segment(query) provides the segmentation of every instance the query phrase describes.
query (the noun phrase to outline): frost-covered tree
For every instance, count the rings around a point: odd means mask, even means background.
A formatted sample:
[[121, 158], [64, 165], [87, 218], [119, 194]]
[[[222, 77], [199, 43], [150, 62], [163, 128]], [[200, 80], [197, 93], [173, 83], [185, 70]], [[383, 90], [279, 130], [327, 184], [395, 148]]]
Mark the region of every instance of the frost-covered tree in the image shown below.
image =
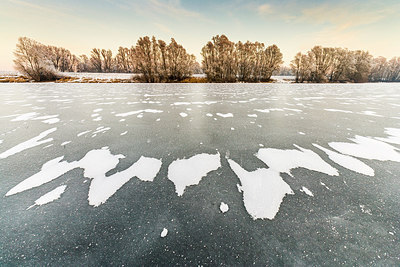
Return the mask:
[[371, 69], [372, 56], [366, 51], [358, 50], [352, 52], [352, 61], [350, 69], [349, 78], [352, 81], [357, 83], [366, 82], [368, 81], [368, 79]]
[[131, 50], [135, 57], [135, 62], [137, 65], [138, 72], [141, 73], [142, 77], [145, 82], [155, 82], [178, 81], [182, 80], [188, 77], [193, 73], [192, 66], [194, 66], [195, 58], [193, 55], [189, 55], [184, 48], [173, 39], [171, 39], [171, 42], [168, 46], [163, 40], [158, 40], [153, 36], [151, 39], [147, 36], [139, 39], [136, 46]]
[[102, 72], [102, 55], [101, 50], [97, 48], [93, 48], [91, 51], [91, 53], [90, 62], [93, 67], [93, 70], [97, 72]]
[[26, 37], [20, 37], [16, 46], [16, 50], [14, 52], [15, 59], [14, 62], [16, 70], [36, 81], [47, 81], [54, 80], [58, 78], [57, 72], [49, 58], [47, 54], [47, 47], [40, 43], [36, 41]]
[[208, 80], [215, 82], [235, 82], [237, 78], [237, 60], [236, 53], [235, 44], [228, 39], [225, 35], [217, 36], [212, 37], [212, 40], [207, 43], [202, 49], [201, 53], [203, 57], [202, 63], [204, 72], [207, 76]]
[[113, 62], [112, 51], [110, 50], [103, 49], [101, 50], [102, 62], [102, 71], [105, 72], [111, 72], [113, 68]]
[[263, 43], [256, 42], [254, 43], [248, 41], [245, 43], [239, 42], [235, 44], [224, 35], [212, 37], [212, 40], [205, 45], [202, 50], [203, 60], [203, 69], [210, 81], [219, 82], [233, 82], [237, 81], [250, 82], [258, 82], [269, 81], [274, 71], [278, 70], [283, 62], [282, 59], [282, 55], [279, 49], [276, 45], [272, 45], [266, 48]]

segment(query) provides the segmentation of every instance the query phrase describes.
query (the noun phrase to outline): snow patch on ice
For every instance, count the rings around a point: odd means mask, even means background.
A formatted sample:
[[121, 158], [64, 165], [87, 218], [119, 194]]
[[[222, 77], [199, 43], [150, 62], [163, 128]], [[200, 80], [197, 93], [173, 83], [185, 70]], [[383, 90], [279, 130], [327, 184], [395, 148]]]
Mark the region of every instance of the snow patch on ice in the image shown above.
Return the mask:
[[42, 121], [43, 123], [52, 124], [58, 123], [60, 120], [59, 118], [53, 118], [45, 120]]
[[129, 112], [116, 114], [115, 116], [120, 117], [125, 117], [138, 114], [143, 113], [160, 113], [164, 112], [162, 110], [150, 109], [145, 109], [143, 110], [131, 111]]
[[67, 186], [66, 185], [62, 185], [45, 194], [36, 200], [33, 205], [27, 208], [28, 209], [29, 209], [35, 206], [39, 206], [47, 204], [55, 200], [59, 199], [64, 192]]
[[169, 165], [168, 172], [168, 179], [174, 183], [177, 195], [182, 196], [184, 192], [186, 187], [199, 184], [202, 178], [206, 176], [210, 172], [216, 170], [221, 166], [220, 157], [220, 153], [214, 154], [210, 154], [202, 153], [204, 154], [199, 154], [187, 159], [180, 159], [176, 160]]
[[40, 140], [42, 139], [51, 133], [57, 130], [57, 128], [52, 128], [50, 129], [45, 131], [41, 133], [37, 136], [33, 138], [19, 144], [15, 146], [0, 154], [0, 159], [3, 159], [20, 152], [25, 150], [45, 143], [50, 142], [54, 139], [53, 138], [49, 138], [44, 140]]
[[224, 213], [226, 213], [229, 209], [229, 207], [226, 203], [222, 202], [220, 203], [220, 207], [219, 207], [221, 212]]
[[66, 141], [62, 143], [61, 142], [61, 146], [64, 146], [72, 142], [70, 141]]
[[339, 175], [338, 171], [327, 163], [317, 154], [311, 150], [302, 148], [294, 144], [299, 150], [295, 150], [287, 149], [288, 150], [269, 148], [260, 148], [256, 156], [272, 169], [280, 173], [286, 173], [292, 175], [290, 170], [301, 167], [334, 176], [338, 176]]
[[307, 188], [303, 186], [300, 191], [301, 191], [308, 195], [312, 197], [314, 197], [314, 194]]
[[385, 138], [376, 137], [375, 139], [388, 143], [395, 144], [400, 144], [400, 129], [398, 128], [386, 128], [385, 131], [386, 134], [390, 136], [387, 137]]
[[32, 188], [38, 187], [55, 179], [69, 171], [79, 166], [78, 162], [75, 161], [70, 163], [65, 161], [60, 162], [63, 158], [63, 156], [56, 158], [47, 162], [42, 166], [41, 171], [33, 175], [19, 183], [6, 193], [6, 196], [8, 196], [22, 192]]
[[[136, 177], [143, 181], [152, 181], [160, 170], [162, 162], [160, 160], [152, 158], [142, 157], [128, 168], [124, 171], [118, 172], [108, 177], [105, 176], [106, 172], [114, 168], [118, 162], [118, 160], [123, 155], [112, 156], [114, 157], [111, 161], [110, 154], [98, 154], [105, 150], [97, 150], [98, 155], [90, 157], [90, 162], [85, 162], [85, 177], [93, 179], [90, 185], [88, 197], [89, 204], [95, 206], [99, 206], [108, 200], [108, 198], [115, 194], [118, 189], [119, 189], [133, 177]], [[96, 169], [96, 165], [98, 165], [98, 161], [103, 162], [102, 157], [108, 158], [109, 165], [100, 171]]]
[[374, 160], [387, 161], [391, 161], [400, 162], [400, 154], [395, 147], [384, 142], [370, 138], [356, 135], [355, 138], [348, 138], [355, 143], [337, 142], [332, 142], [328, 145], [340, 153], [356, 157]]
[[316, 147], [321, 150], [325, 152], [332, 161], [338, 164], [343, 167], [356, 172], [366, 175], [370, 176], [374, 176], [374, 170], [366, 164], [363, 162], [357, 159], [350, 156], [341, 154], [318, 145], [319, 144], [312, 144]]
[[290, 187], [282, 178], [276, 170], [263, 168], [250, 172], [247, 171], [234, 161], [228, 158], [228, 162], [231, 168], [238, 177], [241, 183], [240, 189], [243, 193], [244, 206], [253, 219], [268, 219], [272, 220], [278, 212], [284, 197], [288, 194], [294, 194]]
[[162, 162], [158, 159], [142, 157], [128, 168], [124, 171], [118, 172], [106, 178], [106, 173], [116, 167], [123, 155], [113, 155], [106, 146], [106, 148], [91, 150], [79, 161], [70, 162], [62, 161], [63, 157], [59, 157], [49, 161], [43, 165], [41, 171], [28, 178], [21, 182], [6, 193], [6, 197], [26, 190], [40, 186], [53, 180], [73, 169], [78, 168], [83, 168], [85, 177], [93, 179], [89, 188], [88, 199], [90, 205], [97, 206], [105, 202], [120, 188], [133, 177], [136, 177], [142, 181], [152, 181], [160, 170]]
[[178, 114], [182, 117], [186, 117], [189, 115], [186, 113], [182, 112]]
[[160, 235], [162, 238], [166, 237], [168, 233], [168, 230], [165, 228], [164, 227]]
[[15, 122], [16, 121], [24, 121], [29, 120], [34, 118], [38, 115], [40, 114], [36, 112], [31, 112], [29, 113], [28, 113], [20, 115], [17, 117], [11, 120], [11, 121]]
[[216, 113], [216, 115], [217, 115], [224, 118], [233, 117], [233, 114], [231, 113]]
[[92, 131], [90, 130], [86, 130], [88, 131], [84, 131], [77, 134], [78, 137], [86, 134]]

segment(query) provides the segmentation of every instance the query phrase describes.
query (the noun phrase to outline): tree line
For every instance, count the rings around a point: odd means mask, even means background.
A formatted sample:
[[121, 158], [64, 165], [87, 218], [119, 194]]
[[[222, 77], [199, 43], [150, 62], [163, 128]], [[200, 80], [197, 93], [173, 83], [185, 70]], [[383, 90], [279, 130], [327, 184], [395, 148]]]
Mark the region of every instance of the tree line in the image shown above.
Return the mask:
[[262, 43], [257, 42], [253, 43], [248, 41], [245, 43], [240, 42], [236, 43], [232, 42], [224, 35], [217, 35], [203, 47], [201, 53], [203, 57], [202, 63], [204, 72], [207, 76], [208, 80], [212, 82], [265, 82], [270, 80], [272, 73], [280, 69], [281, 64], [283, 64], [282, 58], [282, 54], [276, 45], [272, 45], [267, 47]]
[[366, 51], [359, 50], [353, 51], [347, 49], [316, 46], [304, 54], [298, 53], [291, 62], [290, 68], [283, 67], [282, 54], [275, 44], [267, 46], [259, 42], [232, 42], [224, 35], [217, 35], [204, 45], [201, 51], [202, 59], [202, 66], [197, 62], [194, 55], [189, 54], [182, 45], [178, 43], [172, 38], [169, 44], [162, 40], [158, 40], [154, 37], [142, 37], [130, 48], [120, 46], [115, 56], [110, 49], [93, 48], [89, 56], [85, 55], [76, 56], [67, 49], [60, 47], [45, 45], [26, 37], [19, 37], [14, 53], [15, 57], [14, 61], [16, 70], [36, 81], [47, 81], [59, 78], [59, 73], [66, 72], [103, 72], [136, 73], [142, 82], [160, 82], [181, 81], [191, 76], [195, 73], [205, 73], [208, 82], [269, 82], [273, 73], [293, 74], [297, 82], [400, 82], [400, 57], [396, 57], [389, 60], [383, 57], [374, 58]]
[[332, 48], [319, 46], [315, 46], [311, 50], [304, 54], [299, 52], [291, 62], [290, 66], [295, 77], [296, 82], [366, 82], [400, 82], [400, 57], [395, 57], [388, 61], [386, 58], [382, 57], [375, 58], [366, 51], [359, 50], [353, 51], [342, 48]]
[[147, 37], [142, 37], [137, 41], [136, 45], [129, 48], [120, 47], [114, 58], [111, 50], [95, 48], [91, 50], [90, 56], [82, 55], [78, 57], [65, 48], [44, 45], [32, 39], [25, 37], [20, 37], [16, 46], [14, 63], [16, 70], [36, 81], [48, 81], [57, 79], [59, 76], [58, 72], [108, 72], [131, 73], [139, 73], [143, 82], [157, 82], [180, 81], [191, 76], [192, 74], [201, 70], [199, 63], [196, 62], [195, 56], [187, 53], [183, 46], [179, 44], [172, 38], [169, 44], [162, 40], [158, 40], [154, 37]]

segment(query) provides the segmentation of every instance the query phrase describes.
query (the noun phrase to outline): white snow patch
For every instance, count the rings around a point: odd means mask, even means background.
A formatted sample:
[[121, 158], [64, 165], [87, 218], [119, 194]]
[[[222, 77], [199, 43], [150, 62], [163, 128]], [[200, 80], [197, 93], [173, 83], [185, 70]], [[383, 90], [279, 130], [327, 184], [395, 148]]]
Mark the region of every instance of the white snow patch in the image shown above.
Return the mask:
[[316, 144], [313, 144], [313, 145], [326, 153], [331, 160], [345, 168], [362, 174], [370, 176], [374, 176], [374, 170], [363, 162], [357, 159], [350, 156], [341, 154], [325, 148]]
[[298, 132], [298, 134], [302, 135], [306, 135], [305, 134], [304, 132]]
[[325, 183], [321, 182], [320, 183], [320, 184], [330, 191], [332, 191]]
[[70, 141], [66, 141], [62, 143], [61, 142], [61, 146], [64, 146], [72, 142]]
[[38, 115], [40, 114], [36, 112], [31, 112], [29, 113], [28, 113], [20, 115], [17, 117], [11, 120], [12, 121], [24, 121], [32, 119]]
[[231, 113], [216, 113], [216, 115], [217, 115], [224, 118], [233, 117], [233, 114]]
[[211, 117], [213, 117], [213, 114], [209, 113], [207, 113], [206, 116]]
[[349, 113], [354, 113], [351, 111], [337, 109], [323, 109], [326, 111], [334, 112]]
[[279, 210], [280, 205], [287, 194], [294, 194], [290, 187], [281, 177], [278, 172], [272, 169], [267, 169], [263, 168], [250, 172], [247, 171], [234, 161], [228, 158], [229, 165], [238, 177], [241, 183], [240, 189], [243, 193], [244, 206], [253, 219], [273, 219]]
[[400, 129], [398, 128], [386, 128], [385, 131], [385, 133], [389, 135], [389, 137], [385, 138], [376, 137], [375, 139], [386, 142], [387, 143], [396, 144], [400, 144]]
[[41, 133], [37, 136], [33, 138], [19, 144], [15, 146], [0, 154], [0, 159], [6, 158], [17, 153], [25, 150], [45, 143], [50, 142], [54, 139], [53, 138], [49, 138], [44, 140], [39, 140], [45, 137], [49, 134], [57, 130], [57, 128], [52, 128], [50, 129], [45, 131]]
[[58, 187], [38, 198], [33, 205], [27, 208], [28, 209], [29, 209], [37, 205], [39, 205], [38, 206], [47, 204], [55, 200], [59, 199], [64, 192], [67, 186], [66, 185], [62, 185]]
[[42, 121], [43, 123], [52, 124], [58, 123], [60, 120], [59, 118], [53, 118], [49, 119]]
[[314, 197], [314, 194], [307, 188], [303, 186], [300, 191], [301, 191], [312, 197]]
[[116, 114], [115, 116], [120, 117], [125, 117], [138, 114], [146, 112], [147, 113], [160, 113], [164, 112], [162, 110], [150, 109], [143, 109], [145, 110], [140, 110], [134, 111], [123, 113]]
[[258, 117], [257, 114], [248, 114], [248, 117], [256, 117], [254, 118]]
[[165, 228], [163, 228], [163, 229], [160, 236], [163, 238], [167, 236], [168, 232], [169, 231]]
[[355, 138], [350, 138], [348, 139], [356, 143], [336, 142], [332, 142], [328, 144], [340, 153], [361, 158], [384, 161], [391, 161], [400, 162], [400, 154], [395, 147], [384, 142], [370, 138], [356, 135]]
[[47, 162], [42, 166], [41, 171], [33, 175], [19, 183], [6, 193], [6, 196], [8, 196], [25, 191], [29, 189], [34, 188], [40, 186], [57, 178], [67, 172], [79, 166], [77, 161], [69, 163], [65, 161], [60, 162], [63, 158], [63, 156], [56, 158]]
[[100, 108], [97, 108], [99, 109], [94, 109], [93, 112], [95, 113], [100, 112], [104, 109]]
[[182, 112], [178, 114], [182, 117], [186, 117], [189, 115], [186, 113]]
[[84, 131], [77, 134], [78, 137], [86, 134], [92, 131], [90, 130], [86, 130], [88, 131]]
[[168, 179], [172, 181], [175, 185], [176, 192], [178, 196], [182, 196], [184, 192], [186, 187], [199, 184], [202, 178], [206, 176], [210, 172], [218, 169], [221, 165], [220, 158], [220, 154], [218, 153], [214, 155], [210, 154], [202, 153], [204, 154], [199, 154], [187, 159], [180, 159], [176, 160], [169, 165], [168, 172]]
[[128, 131], [124, 131], [126, 132], [122, 132], [120, 135], [122, 136], [128, 133]]
[[112, 155], [110, 151], [106, 147], [101, 149], [91, 150], [79, 161], [70, 162], [62, 161], [63, 157], [59, 157], [49, 161], [42, 166], [42, 170], [21, 182], [6, 193], [6, 197], [47, 183], [59, 177], [69, 171], [76, 168], [83, 168], [85, 177], [93, 179], [89, 187], [88, 200], [90, 205], [98, 206], [103, 203], [117, 191], [121, 187], [134, 176], [143, 181], [152, 181], [158, 173], [162, 163], [161, 160], [144, 157], [143, 156], [136, 162], [124, 171], [118, 172], [106, 178], [106, 173], [116, 167], [120, 159], [125, 157], [122, 155]]
[[226, 213], [229, 209], [229, 207], [226, 203], [222, 202], [221, 201], [220, 207], [219, 207], [221, 212], [224, 213]]
[[279, 173], [286, 173], [292, 176], [291, 169], [302, 167], [307, 169], [321, 172], [329, 175], [338, 176], [338, 171], [327, 163], [317, 154], [311, 150], [305, 149], [295, 145], [299, 150], [294, 150], [286, 149], [288, 150], [269, 148], [260, 148], [256, 156], [271, 168]]
[[[114, 158], [107, 161], [110, 165], [99, 172], [95, 169], [99, 162], [101, 162], [103, 157], [109, 158], [111, 154], [99, 154], [85, 163], [85, 177], [91, 178], [93, 179], [90, 185], [88, 197], [89, 205], [98, 206], [102, 204], [133, 177], [136, 177], [143, 181], [152, 181], [160, 170], [162, 162], [160, 160], [152, 158], [142, 157], [128, 168], [124, 171], [118, 172], [108, 177], [105, 176], [106, 172], [114, 168], [118, 162], [118, 160], [122, 155], [113, 156]], [[98, 153], [102, 151], [107, 151], [101, 149]]]

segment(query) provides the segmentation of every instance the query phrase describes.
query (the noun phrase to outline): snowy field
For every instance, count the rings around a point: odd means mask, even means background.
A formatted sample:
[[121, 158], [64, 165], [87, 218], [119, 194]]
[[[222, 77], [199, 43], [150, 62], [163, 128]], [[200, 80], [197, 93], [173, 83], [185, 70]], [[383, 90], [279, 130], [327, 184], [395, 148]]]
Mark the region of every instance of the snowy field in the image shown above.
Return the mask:
[[0, 265], [147, 265], [151, 264], [168, 265], [252, 265], [400, 265], [400, 84], [287, 84], [283, 83], [269, 84], [0, 84], [0, 230]]

